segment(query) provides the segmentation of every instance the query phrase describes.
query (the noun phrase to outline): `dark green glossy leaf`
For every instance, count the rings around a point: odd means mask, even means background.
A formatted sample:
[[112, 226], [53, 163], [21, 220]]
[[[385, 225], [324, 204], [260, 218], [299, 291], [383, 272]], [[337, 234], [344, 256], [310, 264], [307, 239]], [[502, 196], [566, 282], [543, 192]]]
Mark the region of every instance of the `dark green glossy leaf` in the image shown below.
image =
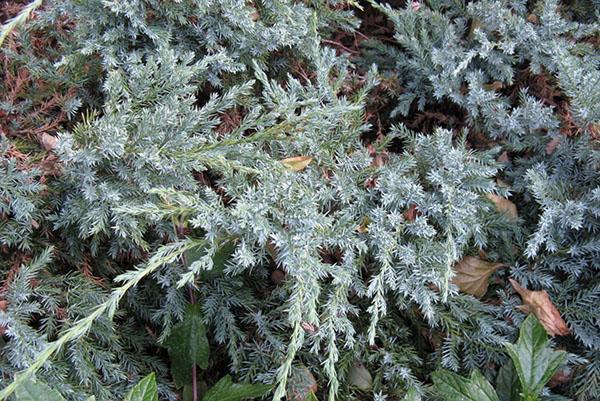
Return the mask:
[[506, 347], [515, 367], [521, 386], [523, 400], [530, 401], [538, 400], [542, 389], [566, 358], [565, 352], [561, 351], [556, 351], [551, 348], [546, 331], [534, 315], [529, 315], [520, 328], [519, 338], [516, 344], [507, 344]]
[[511, 361], [509, 361], [503, 365], [499, 371], [496, 381], [496, 391], [501, 401], [519, 401], [520, 386], [518, 377], [515, 369]]
[[[213, 257], [213, 266], [211, 270], [202, 270], [199, 275], [200, 280], [208, 280], [220, 277], [222, 276], [227, 262], [235, 250], [236, 246], [234, 242], [225, 242], [217, 251]], [[185, 253], [188, 265], [190, 265], [207, 254], [207, 247], [203, 246], [194, 248], [186, 252]]]
[[448, 371], [438, 371], [433, 373], [433, 378], [434, 386], [437, 392], [444, 400], [451, 401], [499, 401], [497, 394], [489, 382], [483, 376], [480, 372], [475, 370], [471, 374], [470, 378], [465, 378], [455, 373]]
[[56, 391], [51, 388], [45, 383], [37, 381], [36, 379], [30, 378], [17, 388], [15, 392], [16, 401], [65, 401], [65, 399]]
[[271, 386], [262, 384], [243, 384], [233, 383], [230, 376], [228, 375], [224, 377], [211, 388], [204, 397], [202, 401], [239, 401], [264, 396], [271, 390]]
[[175, 325], [170, 335], [167, 339], [164, 344], [168, 349], [171, 362], [171, 372], [177, 388], [192, 382], [192, 368], [194, 364], [203, 369], [207, 369], [209, 358], [210, 350], [205, 328], [202, 318], [201, 308], [200, 305], [189, 305], [182, 321]]
[[124, 401], [158, 401], [158, 392], [157, 385], [154, 373], [151, 373], [137, 383], [129, 392], [125, 397]]

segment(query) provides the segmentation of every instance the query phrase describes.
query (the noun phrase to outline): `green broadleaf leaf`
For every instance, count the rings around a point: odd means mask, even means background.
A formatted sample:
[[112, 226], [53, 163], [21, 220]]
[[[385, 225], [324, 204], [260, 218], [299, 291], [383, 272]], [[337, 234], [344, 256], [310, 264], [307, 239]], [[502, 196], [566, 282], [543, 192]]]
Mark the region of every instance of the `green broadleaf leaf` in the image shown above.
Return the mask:
[[467, 390], [467, 384], [468, 380], [455, 373], [448, 371], [435, 371], [432, 375], [434, 386], [438, 394], [439, 394], [446, 400], [467, 401], [470, 400], [463, 395]]
[[498, 395], [492, 386], [482, 374], [479, 370], [475, 370], [471, 372], [469, 385], [468, 389], [474, 401], [499, 401]]
[[30, 378], [21, 385], [15, 390], [16, 401], [66, 401], [57, 391], [52, 389], [47, 384], [38, 381], [32, 378]]
[[519, 401], [520, 385], [516, 371], [511, 361], [508, 362], [500, 368], [496, 382], [496, 391], [501, 401]]
[[271, 385], [257, 384], [243, 384], [233, 383], [230, 376], [228, 375], [219, 380], [207, 393], [201, 401], [240, 401], [251, 398], [261, 397], [268, 393], [271, 389]]
[[96, 400], [95, 396], [91, 396], [85, 401], [96, 401]]
[[137, 383], [129, 392], [125, 397], [124, 401], [158, 401], [158, 394], [157, 385], [154, 373], [151, 373]]
[[[200, 280], [208, 280], [221, 277], [223, 274], [227, 260], [228, 261], [235, 250], [236, 246], [234, 242], [230, 241], [223, 244], [216, 252], [212, 258], [213, 266], [211, 270], [201, 270], [199, 274]], [[186, 258], [189, 265], [206, 255], [207, 251], [206, 246], [193, 248], [185, 253]]]
[[205, 328], [202, 318], [201, 305], [189, 305], [182, 321], [175, 325], [170, 335], [165, 342], [165, 345], [168, 349], [171, 361], [171, 371], [174, 380], [177, 387], [181, 387], [192, 381], [192, 368], [194, 364], [203, 369], [207, 369], [209, 358], [210, 350]]
[[534, 401], [539, 399], [539, 395], [545, 385], [567, 357], [564, 351], [556, 351], [551, 348], [546, 331], [534, 315], [529, 315], [520, 328], [519, 338], [516, 344], [507, 344], [506, 347], [514, 365], [521, 384], [523, 401]]
[[483, 376], [479, 371], [473, 371], [469, 379], [462, 377], [455, 373], [448, 371], [437, 371], [432, 374], [435, 389], [446, 401], [499, 401], [497, 394], [489, 382]]
[[182, 393], [182, 400], [185, 401], [192, 401], [193, 399], [193, 388], [191, 384], [187, 384], [185, 385], [184, 385]]
[[409, 388], [407, 392], [402, 399], [402, 401], [421, 401], [422, 398], [416, 390], [415, 388]]

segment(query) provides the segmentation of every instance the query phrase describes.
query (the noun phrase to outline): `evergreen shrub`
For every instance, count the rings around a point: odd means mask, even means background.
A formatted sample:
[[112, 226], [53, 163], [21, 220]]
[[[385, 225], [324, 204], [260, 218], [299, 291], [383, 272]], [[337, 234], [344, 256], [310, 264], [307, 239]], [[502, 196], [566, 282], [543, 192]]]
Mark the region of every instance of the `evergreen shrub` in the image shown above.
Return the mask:
[[347, 400], [594, 401], [600, 392], [600, 5], [597, 0], [427, 0], [405, 1], [305, 0], [35, 0], [1, 4], [0, 177], [0, 400], [206, 400]]

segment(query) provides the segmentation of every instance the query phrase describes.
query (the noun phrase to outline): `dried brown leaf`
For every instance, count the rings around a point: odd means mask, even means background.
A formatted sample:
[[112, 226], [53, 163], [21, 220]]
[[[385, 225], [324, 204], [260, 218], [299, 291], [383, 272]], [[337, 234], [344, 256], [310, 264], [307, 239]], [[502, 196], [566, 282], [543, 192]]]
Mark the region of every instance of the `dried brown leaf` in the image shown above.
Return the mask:
[[489, 200], [493, 202], [498, 212], [506, 214], [509, 218], [514, 219], [518, 219], [518, 214], [517, 209], [515, 204], [509, 200], [500, 196], [493, 194], [488, 194], [487, 196]]
[[547, 386], [550, 388], [558, 387], [559, 386], [570, 382], [571, 381], [572, 371], [569, 367], [564, 367], [556, 372], [552, 377], [548, 383]]
[[509, 163], [510, 161], [510, 159], [508, 154], [505, 150], [498, 158], [497, 161], [500, 163]]
[[298, 156], [296, 157], [287, 158], [280, 161], [286, 166], [286, 167], [293, 171], [299, 171], [303, 170], [312, 162], [313, 158], [308, 156]]
[[548, 294], [545, 290], [537, 291], [532, 291], [523, 287], [513, 279], [508, 279], [515, 290], [522, 297], [523, 305], [519, 308], [526, 313], [533, 313], [551, 336], [562, 335], [567, 335], [571, 332], [568, 327], [560, 315], [560, 313], [556, 307], [552, 302]]
[[417, 218], [416, 217], [421, 215], [421, 214], [417, 209], [416, 205], [412, 204], [411, 204], [407, 210], [403, 213], [404, 218], [408, 221], [413, 221]]
[[466, 256], [456, 264], [454, 268], [455, 274], [452, 281], [464, 293], [470, 294], [477, 297], [482, 297], [487, 291], [489, 278], [494, 272], [504, 264], [488, 262], [472, 256]]
[[356, 227], [356, 230], [360, 233], [367, 233], [369, 232], [369, 228], [370, 220], [368, 217], [364, 217], [361, 222], [361, 224]]
[[308, 322], [304, 321], [300, 323], [302, 327], [308, 334], [314, 335], [318, 331], [318, 327], [313, 324], [312, 324]]
[[45, 150], [50, 151], [54, 150], [57, 147], [58, 143], [58, 138], [44, 132], [39, 136], [39, 140], [40, 144], [44, 147]]
[[301, 365], [293, 368], [290, 378], [288, 381], [287, 392], [287, 401], [306, 401], [310, 395], [315, 393], [318, 389], [317, 380], [306, 366]]

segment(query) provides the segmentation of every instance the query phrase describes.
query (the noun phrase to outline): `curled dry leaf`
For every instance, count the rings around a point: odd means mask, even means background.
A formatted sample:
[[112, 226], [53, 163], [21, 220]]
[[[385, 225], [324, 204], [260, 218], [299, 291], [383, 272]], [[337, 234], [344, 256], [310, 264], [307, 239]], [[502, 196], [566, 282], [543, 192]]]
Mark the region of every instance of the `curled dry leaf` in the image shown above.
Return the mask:
[[466, 256], [457, 263], [454, 268], [455, 275], [452, 279], [452, 283], [458, 286], [461, 292], [469, 294], [478, 297], [482, 297], [487, 291], [489, 278], [496, 270], [504, 265], [500, 263], [487, 262], [476, 257]]
[[353, 386], [363, 391], [369, 391], [372, 387], [373, 381], [372, 376], [363, 364], [354, 364], [348, 374], [348, 382]]
[[389, 154], [386, 152], [377, 153], [374, 157], [371, 165], [374, 167], [379, 168], [383, 167], [384, 165], [388, 163], [389, 159]]
[[373, 177], [369, 178], [367, 178], [364, 183], [365, 188], [370, 189], [374, 188], [377, 184], [377, 178]]
[[306, 366], [301, 365], [292, 368], [292, 372], [288, 381], [287, 392], [287, 401], [305, 401], [309, 400], [310, 395], [315, 393], [318, 388], [317, 382], [314, 376]]
[[287, 158], [280, 161], [288, 168], [293, 171], [299, 171], [303, 170], [312, 162], [313, 158], [308, 156], [299, 156], [295, 157]]
[[529, 14], [527, 17], [527, 21], [528, 21], [533, 24], [538, 24], [539, 22], [539, 18], [534, 14]]
[[416, 217], [421, 215], [421, 213], [417, 210], [416, 205], [412, 204], [411, 204], [409, 208], [403, 213], [404, 218], [408, 221], [413, 221], [417, 218]]
[[547, 385], [549, 388], [553, 388], [569, 382], [570, 382], [572, 374], [572, 370], [568, 367], [563, 367], [565, 368], [560, 369], [554, 374], [550, 380]]
[[361, 222], [356, 228], [356, 230], [360, 233], [367, 233], [369, 232], [369, 228], [370, 220], [368, 217], [364, 217]]
[[551, 336], [562, 335], [568, 335], [570, 331], [557, 309], [552, 302], [548, 294], [545, 290], [537, 291], [532, 291], [523, 287], [513, 279], [508, 279], [515, 290], [522, 297], [523, 305], [519, 308], [526, 313], [533, 313]]
[[302, 328], [309, 334], [313, 335], [317, 333], [318, 329], [318, 327], [313, 324], [309, 323], [310, 322], [303, 321], [301, 324]]
[[373, 167], [380, 168], [387, 164], [389, 160], [389, 154], [387, 151], [383, 151], [378, 153], [375, 148], [372, 144], [370, 144], [366, 146], [369, 153], [369, 154], [373, 159], [371, 165]]
[[493, 81], [492, 83], [483, 85], [483, 87], [487, 90], [493, 91], [497, 91], [504, 88], [504, 84], [502, 82], [498, 81]]
[[43, 146], [45, 150], [50, 151], [54, 150], [57, 147], [58, 143], [58, 138], [49, 134], [45, 133], [42, 133], [39, 137], [39, 141], [42, 146]]
[[509, 163], [510, 161], [510, 159], [507, 152], [505, 151], [498, 157], [497, 161], [500, 163]]
[[488, 194], [487, 196], [489, 200], [493, 202], [498, 212], [506, 214], [509, 218], [514, 219], [518, 218], [518, 214], [516, 206], [514, 203], [507, 199], [494, 194]]

